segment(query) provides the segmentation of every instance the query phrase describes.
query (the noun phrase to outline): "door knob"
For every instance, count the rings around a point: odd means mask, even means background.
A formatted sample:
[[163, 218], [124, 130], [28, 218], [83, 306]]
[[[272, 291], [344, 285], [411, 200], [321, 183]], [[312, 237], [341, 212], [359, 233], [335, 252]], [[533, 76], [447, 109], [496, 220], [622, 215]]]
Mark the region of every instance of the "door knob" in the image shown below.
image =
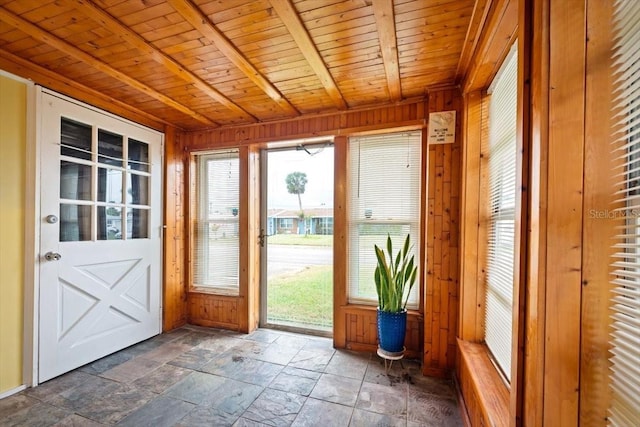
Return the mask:
[[49, 261], [58, 261], [62, 258], [61, 255], [61, 254], [53, 252], [49, 251], [51, 252], [47, 252], [44, 256], [45, 259]]
[[58, 217], [55, 215], [48, 215], [45, 219], [47, 223], [52, 224], [54, 224], [58, 222]]

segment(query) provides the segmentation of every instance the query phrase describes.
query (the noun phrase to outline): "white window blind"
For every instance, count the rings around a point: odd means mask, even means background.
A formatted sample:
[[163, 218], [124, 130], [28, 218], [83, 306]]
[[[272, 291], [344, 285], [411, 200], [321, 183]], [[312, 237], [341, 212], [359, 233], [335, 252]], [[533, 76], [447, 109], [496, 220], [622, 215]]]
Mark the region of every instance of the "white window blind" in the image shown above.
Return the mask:
[[610, 379], [612, 399], [608, 420], [609, 426], [640, 426], [640, 218], [638, 214], [640, 210], [640, 2], [618, 0], [614, 6], [613, 96], [614, 126], [613, 148], [617, 159], [622, 163], [615, 171], [618, 181], [616, 187], [621, 189], [618, 194], [624, 207], [618, 209], [616, 217], [621, 218], [613, 265], [613, 292], [611, 300], [612, 332], [610, 341], [612, 365]]
[[195, 226], [193, 286], [197, 288], [206, 288], [212, 291], [238, 295], [239, 277], [239, 156], [237, 150], [225, 150], [196, 155], [197, 175], [197, 219]]
[[[386, 237], [390, 235], [395, 246], [394, 251], [400, 248], [409, 232], [413, 246], [413, 252], [418, 260], [420, 209], [421, 132], [405, 132], [373, 136], [353, 137], [349, 140], [349, 280], [349, 302], [376, 305], [377, 301], [374, 279], [376, 260], [374, 244], [385, 247]], [[416, 283], [411, 293], [407, 307], [418, 308], [418, 284]]]
[[489, 211], [486, 297], [485, 306], [485, 342], [506, 378], [510, 381], [512, 330], [512, 309], [514, 278], [514, 244], [516, 177], [516, 130], [517, 108], [517, 53], [514, 48], [504, 62], [498, 75], [492, 84], [489, 102], [489, 125], [488, 152]]

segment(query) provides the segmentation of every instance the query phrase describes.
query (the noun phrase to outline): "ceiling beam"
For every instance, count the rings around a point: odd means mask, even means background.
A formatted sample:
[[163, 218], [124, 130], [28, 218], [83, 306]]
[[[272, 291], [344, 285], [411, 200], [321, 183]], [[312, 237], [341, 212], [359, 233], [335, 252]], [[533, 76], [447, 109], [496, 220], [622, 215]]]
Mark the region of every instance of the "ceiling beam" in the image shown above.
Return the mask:
[[176, 126], [170, 122], [131, 106], [115, 98], [60, 75], [52, 71], [0, 48], [0, 69], [7, 71], [64, 94], [104, 109], [110, 112], [163, 132], [167, 126]]
[[385, 71], [391, 101], [399, 101], [402, 97], [399, 67], [398, 53], [393, 4], [393, 0], [373, 0], [372, 4], [373, 8]]
[[271, 82], [265, 77], [244, 56], [215, 26], [206, 15], [189, 0], [168, 0], [172, 7], [199, 32], [216, 46], [219, 51], [226, 57], [270, 98], [278, 104], [281, 109], [291, 115], [297, 116], [299, 113]]
[[194, 118], [200, 122], [210, 126], [217, 126], [217, 124], [203, 115], [189, 108], [158, 92], [154, 89], [139, 81], [128, 76], [80, 49], [28, 22], [4, 8], [0, 6], [0, 20], [10, 25], [32, 37], [81, 61], [87, 65], [92, 67], [116, 79], [177, 110]]
[[326, 66], [316, 47], [293, 5], [290, 0], [270, 0], [271, 4], [290, 33], [307, 61], [318, 77], [330, 97], [339, 109], [347, 109], [348, 107], [333, 78]]
[[228, 98], [203, 80], [185, 68], [172, 58], [153, 46], [142, 37], [123, 24], [111, 15], [98, 6], [91, 0], [66, 0], [71, 4], [81, 11], [88, 17], [92, 19], [141, 52], [147, 54], [156, 62], [162, 65], [170, 72], [187, 82], [193, 85], [208, 96], [235, 113], [241, 118], [250, 122], [257, 122], [256, 118]]

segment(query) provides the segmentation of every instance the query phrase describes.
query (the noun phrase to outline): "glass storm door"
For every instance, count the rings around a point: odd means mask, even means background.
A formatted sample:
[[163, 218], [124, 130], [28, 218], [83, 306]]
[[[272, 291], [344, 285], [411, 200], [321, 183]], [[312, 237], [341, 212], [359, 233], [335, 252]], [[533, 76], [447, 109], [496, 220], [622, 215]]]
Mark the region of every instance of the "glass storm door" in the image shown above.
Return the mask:
[[39, 383], [160, 333], [161, 251], [161, 192], [162, 134], [42, 91], [40, 102], [41, 180], [39, 320]]
[[334, 151], [332, 143], [325, 144], [264, 151], [263, 156], [263, 175], [261, 240], [263, 248], [262, 258], [261, 326], [285, 329], [331, 336], [333, 323], [333, 173]]

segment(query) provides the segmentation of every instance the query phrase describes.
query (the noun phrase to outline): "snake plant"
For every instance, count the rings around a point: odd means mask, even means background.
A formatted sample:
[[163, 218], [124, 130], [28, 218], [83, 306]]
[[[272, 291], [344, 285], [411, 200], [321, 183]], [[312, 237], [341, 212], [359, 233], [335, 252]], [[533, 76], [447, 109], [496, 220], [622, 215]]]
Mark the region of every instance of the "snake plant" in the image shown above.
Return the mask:
[[377, 260], [377, 264], [374, 275], [379, 307], [380, 311], [389, 312], [400, 312], [405, 311], [410, 292], [415, 283], [417, 276], [417, 266], [414, 262], [414, 255], [410, 254], [411, 249], [410, 236], [408, 233], [403, 246], [395, 256], [393, 252], [392, 241], [390, 235], [388, 235], [386, 245], [387, 253], [382, 249], [374, 244]]

